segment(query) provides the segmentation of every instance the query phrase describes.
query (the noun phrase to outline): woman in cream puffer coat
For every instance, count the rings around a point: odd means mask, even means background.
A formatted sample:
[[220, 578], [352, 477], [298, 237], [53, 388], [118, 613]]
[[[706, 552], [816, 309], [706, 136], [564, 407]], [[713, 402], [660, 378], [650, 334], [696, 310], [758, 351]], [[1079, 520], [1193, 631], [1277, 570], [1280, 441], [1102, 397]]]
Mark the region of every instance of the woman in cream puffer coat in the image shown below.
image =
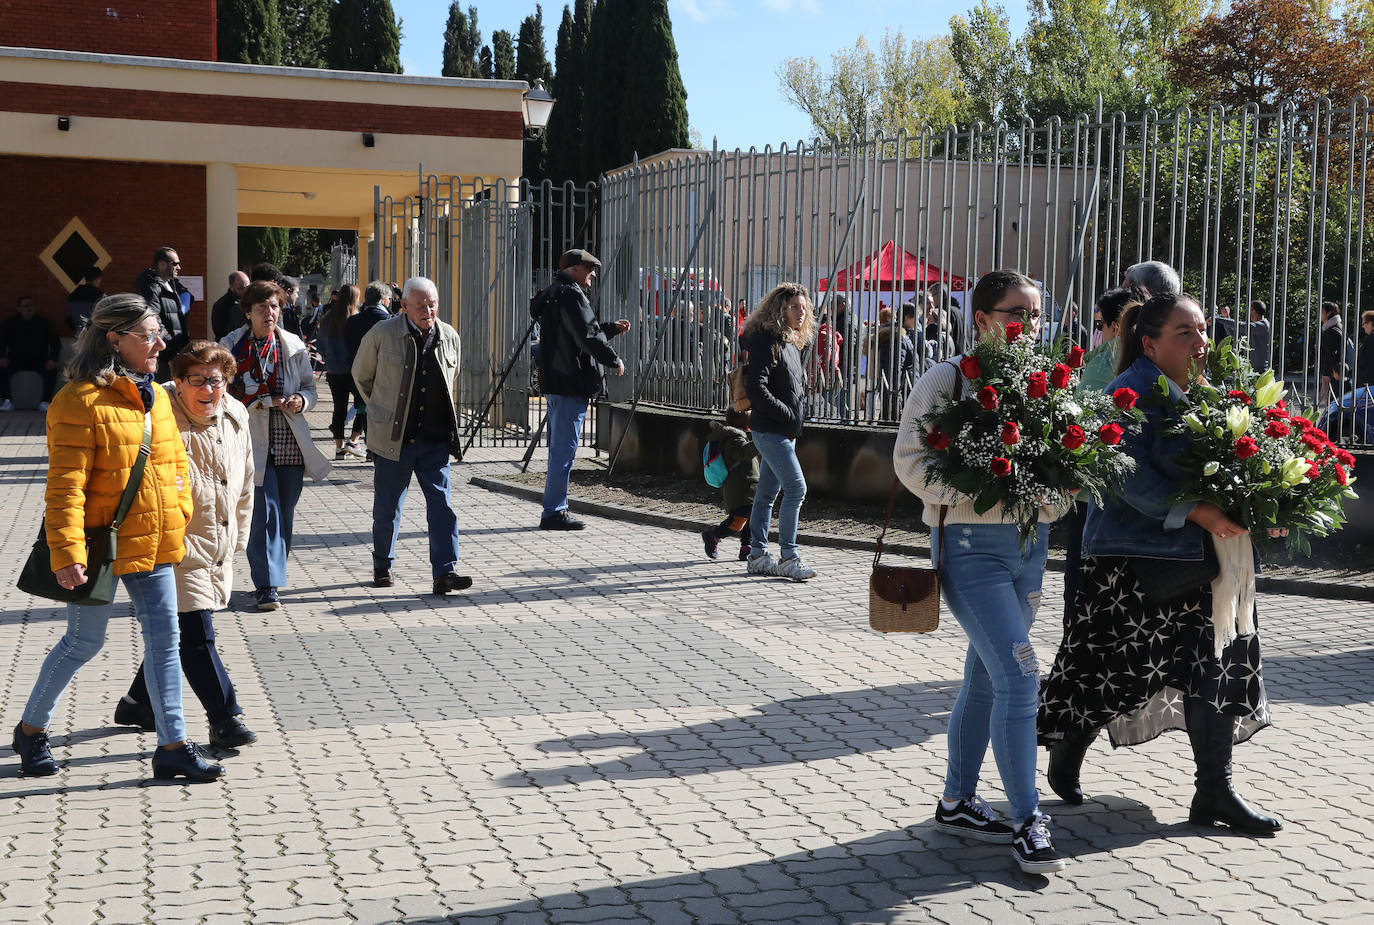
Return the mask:
[[[232, 750], [257, 740], [243, 723], [234, 688], [217, 650], [212, 614], [227, 605], [232, 588], [232, 558], [245, 549], [251, 523], [254, 488], [253, 450], [249, 434], [249, 416], [241, 403], [223, 397], [236, 368], [231, 354], [213, 341], [192, 341], [171, 363], [174, 382], [164, 385], [188, 456], [194, 510], [186, 531], [186, 555], [175, 568], [182, 670], [207, 713], [212, 747]], [[128, 692], [116, 709], [116, 722], [150, 728], [152, 718], [142, 666]]]

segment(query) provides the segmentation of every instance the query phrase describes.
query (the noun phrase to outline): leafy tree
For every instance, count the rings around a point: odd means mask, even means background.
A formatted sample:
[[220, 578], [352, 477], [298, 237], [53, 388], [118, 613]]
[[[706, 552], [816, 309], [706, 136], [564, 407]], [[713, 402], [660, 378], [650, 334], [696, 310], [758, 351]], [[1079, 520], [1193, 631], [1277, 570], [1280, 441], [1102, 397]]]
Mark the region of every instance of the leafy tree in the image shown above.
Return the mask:
[[268, 65], [280, 65], [282, 58], [282, 33], [277, 0], [220, 0], [217, 6], [217, 59], [226, 62]]
[[[553, 81], [553, 70], [548, 60], [544, 36], [542, 6], [536, 4], [536, 13], [527, 17], [520, 23], [516, 49], [516, 78], [524, 80], [532, 86], [536, 80], [541, 80], [546, 88], [551, 88]], [[547, 136], [543, 134], [540, 138], [525, 140], [523, 156], [523, 173], [533, 182], [538, 182], [548, 176], [547, 153]]]
[[261, 227], [239, 226], [238, 231], [238, 261], [241, 268], [264, 262], [280, 266], [285, 262], [288, 251], [288, 229], [283, 227]]
[[787, 58], [777, 70], [784, 98], [807, 114], [817, 135], [846, 139], [855, 133], [880, 132], [891, 137], [904, 129], [915, 135], [925, 126], [942, 128], [967, 118], [970, 102], [945, 38], [914, 40], [908, 44], [901, 31], [886, 31], [876, 55], [861, 35], [853, 47], [833, 54], [831, 70], [824, 74], [813, 58]]
[[494, 79], [495, 74], [495, 70], [493, 54], [491, 46], [485, 45], [481, 48], [478, 59], [478, 74], [481, 79]]
[[400, 28], [389, 0], [337, 0], [330, 13], [328, 59], [330, 67], [335, 69], [378, 73], [401, 73], [400, 52]]
[[327, 62], [327, 47], [329, 36], [329, 0], [277, 0], [283, 36], [281, 63], [287, 66], [307, 68], [324, 68]]
[[1028, 66], [1021, 44], [1012, 37], [1009, 20], [1003, 7], [985, 0], [979, 0], [979, 4], [969, 11], [968, 18], [956, 16], [950, 20], [950, 51], [969, 97], [971, 118], [992, 123], [1001, 118], [1013, 118], [1025, 110], [1024, 97]]
[[633, 150], [626, 152], [618, 136], [624, 122], [630, 121], [623, 118], [625, 91], [624, 75], [627, 65], [625, 56], [634, 15], [633, 0], [597, 0], [593, 7], [586, 50], [586, 99], [589, 104], [584, 114], [584, 126], [586, 149], [584, 168], [588, 176], [596, 176], [604, 170], [625, 163]]
[[1209, 15], [1188, 32], [1187, 39], [1167, 54], [1171, 78], [1194, 93], [1198, 100], [1233, 105], [1291, 100], [1303, 105], [1324, 96], [1345, 102], [1374, 88], [1374, 37], [1358, 14], [1342, 22], [1300, 0], [1236, 0], [1225, 15]]
[[586, 54], [592, 14], [592, 0], [575, 0], [575, 10], [565, 5], [559, 29], [555, 54], [555, 74], [551, 91], [557, 100], [547, 129], [550, 178], [557, 182], [571, 179], [579, 183], [591, 178], [591, 172], [586, 166], [584, 127], [584, 108], [586, 97]]
[[516, 79], [516, 64], [513, 38], [510, 32], [503, 30], [495, 30], [492, 35], [493, 78], [500, 80]]
[[450, 6], [444, 37], [442, 75], [448, 77], [479, 77], [477, 56], [480, 39], [477, 23], [477, 8], [470, 5], [465, 15], [457, 0], [453, 0]]

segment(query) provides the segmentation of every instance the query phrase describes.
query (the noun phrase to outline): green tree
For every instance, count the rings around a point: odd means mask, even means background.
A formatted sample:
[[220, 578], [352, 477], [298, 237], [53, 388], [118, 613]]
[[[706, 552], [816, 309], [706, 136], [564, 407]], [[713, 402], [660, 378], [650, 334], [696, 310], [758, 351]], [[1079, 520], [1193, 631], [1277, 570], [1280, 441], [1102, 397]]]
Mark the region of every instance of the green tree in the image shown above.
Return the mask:
[[985, 0], [979, 0], [979, 4], [969, 11], [968, 17], [954, 16], [950, 22], [950, 51], [968, 95], [971, 118], [985, 122], [993, 122], [1000, 118], [1011, 118], [1024, 112], [1024, 91], [1028, 67], [1020, 43], [1012, 37], [1009, 20], [1003, 7]]
[[330, 13], [328, 59], [330, 67], [341, 70], [380, 73], [401, 73], [400, 52], [400, 26], [396, 19], [390, 0], [337, 0]]
[[[536, 12], [523, 20], [519, 28], [516, 50], [516, 78], [524, 80], [532, 86], [536, 80], [541, 80], [546, 88], [551, 88], [553, 81], [553, 70], [548, 59], [544, 37], [542, 6], [536, 3]], [[527, 139], [524, 144], [523, 161], [523, 174], [533, 182], [541, 181], [548, 176], [547, 151], [547, 135], [532, 139]]]
[[495, 73], [495, 69], [492, 48], [488, 45], [483, 45], [478, 58], [478, 76], [483, 79], [494, 79]]
[[329, 31], [329, 0], [277, 0], [283, 36], [281, 63], [287, 66], [307, 68], [322, 68], [326, 66]]
[[555, 73], [551, 91], [557, 100], [547, 130], [549, 166], [549, 177], [555, 181], [573, 180], [579, 183], [591, 178], [591, 173], [586, 166], [584, 128], [584, 116], [587, 44], [592, 14], [592, 0], [576, 0], [575, 11], [565, 5], [559, 29], [555, 57]]
[[833, 54], [830, 72], [824, 72], [813, 58], [787, 58], [777, 70], [784, 98], [807, 114], [817, 135], [847, 139], [852, 135], [878, 131], [892, 137], [903, 129], [914, 135], [927, 126], [940, 129], [966, 119], [971, 102], [950, 53], [949, 40], [943, 37], [907, 42], [900, 30], [895, 33], [886, 31], [877, 54], [871, 49], [865, 37], [860, 36], [853, 47]]
[[448, 77], [461, 77], [474, 78], [479, 76], [477, 56], [480, 39], [477, 23], [477, 8], [470, 5], [465, 15], [458, 0], [453, 0], [450, 6], [444, 37], [442, 75]]
[[513, 38], [510, 32], [503, 30], [495, 30], [492, 35], [492, 48], [493, 78], [500, 80], [516, 79], [516, 64]]
[[282, 63], [282, 33], [277, 0], [220, 0], [217, 6], [217, 57], [219, 61], [248, 64], [275, 65]]
[[289, 229], [282, 227], [267, 227], [239, 226], [238, 231], [238, 260], [240, 267], [247, 267], [258, 263], [267, 262], [280, 267], [285, 262], [288, 253]]

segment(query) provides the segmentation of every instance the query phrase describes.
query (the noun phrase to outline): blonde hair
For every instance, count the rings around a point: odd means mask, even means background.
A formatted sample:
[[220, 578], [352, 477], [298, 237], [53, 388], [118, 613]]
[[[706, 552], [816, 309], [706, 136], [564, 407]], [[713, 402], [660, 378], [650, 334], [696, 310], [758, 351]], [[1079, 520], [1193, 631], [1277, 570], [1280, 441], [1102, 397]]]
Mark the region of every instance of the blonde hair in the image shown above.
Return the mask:
[[111, 384], [116, 376], [117, 355], [106, 337], [109, 331], [126, 331], [149, 317], [157, 318], [157, 312], [146, 300], [135, 294], [125, 293], [106, 296], [96, 303], [89, 322], [82, 330], [77, 340], [74, 355], [64, 371], [69, 381], [89, 381], [103, 387]]
[[[815, 333], [815, 310], [806, 287], [794, 282], [780, 284], [768, 292], [748, 316], [740, 333], [741, 338], [747, 337], [759, 331], [765, 331], [780, 339], [791, 342], [800, 349], [810, 343]], [[803, 315], [801, 328], [795, 331], [786, 324], [785, 307], [790, 300], [799, 295], [803, 302]]]

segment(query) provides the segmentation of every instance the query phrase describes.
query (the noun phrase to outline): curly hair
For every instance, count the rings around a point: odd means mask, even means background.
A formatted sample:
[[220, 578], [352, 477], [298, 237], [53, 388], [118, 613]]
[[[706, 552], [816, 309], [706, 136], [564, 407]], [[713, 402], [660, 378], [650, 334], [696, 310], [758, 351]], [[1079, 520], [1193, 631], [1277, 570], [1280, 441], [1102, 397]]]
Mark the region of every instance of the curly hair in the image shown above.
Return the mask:
[[[810, 343], [815, 333], [815, 310], [806, 287], [794, 282], [786, 282], [778, 285], [763, 297], [747, 318], [740, 333], [741, 338], [750, 336], [758, 331], [765, 331], [777, 338], [791, 342], [800, 349]], [[796, 296], [802, 297], [804, 309], [801, 328], [794, 331], [785, 322], [785, 305]]]
[[203, 365], [219, 368], [227, 379], [233, 379], [237, 372], [236, 363], [232, 354], [216, 342], [209, 340], [193, 340], [174, 357], [171, 363], [171, 374], [174, 379], [184, 379], [194, 367]]

